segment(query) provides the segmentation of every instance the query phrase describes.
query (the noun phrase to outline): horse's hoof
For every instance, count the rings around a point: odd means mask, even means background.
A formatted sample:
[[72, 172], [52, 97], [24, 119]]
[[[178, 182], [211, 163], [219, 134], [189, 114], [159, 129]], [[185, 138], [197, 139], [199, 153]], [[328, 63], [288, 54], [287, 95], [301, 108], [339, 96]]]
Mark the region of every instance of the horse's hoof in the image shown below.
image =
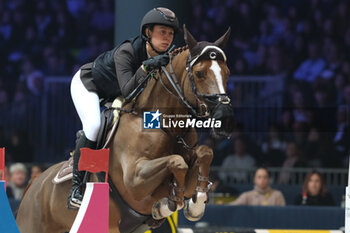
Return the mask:
[[[172, 211], [169, 207], [168, 202], [169, 204], [169, 199], [167, 198], [162, 198], [155, 203], [152, 208], [152, 215], [153, 219], [159, 220], [163, 218], [165, 218], [171, 215], [174, 211]], [[176, 205], [175, 203], [175, 207], [176, 209]]]
[[182, 204], [177, 204], [177, 210], [180, 210], [184, 208], [184, 202], [180, 203]]
[[193, 202], [192, 198], [188, 200], [185, 201], [184, 211], [184, 215], [188, 220], [193, 221], [197, 221], [203, 217], [205, 210], [205, 203], [207, 199], [207, 197], [206, 193], [198, 193], [197, 196], [196, 202]]

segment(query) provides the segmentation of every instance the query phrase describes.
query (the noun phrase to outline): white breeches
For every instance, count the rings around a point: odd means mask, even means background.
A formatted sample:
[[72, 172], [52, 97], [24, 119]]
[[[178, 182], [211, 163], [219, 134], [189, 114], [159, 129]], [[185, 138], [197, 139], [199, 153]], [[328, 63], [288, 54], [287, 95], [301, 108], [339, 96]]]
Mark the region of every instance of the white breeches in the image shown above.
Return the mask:
[[97, 141], [97, 136], [101, 123], [100, 114], [101, 116], [99, 98], [97, 94], [93, 92], [89, 92], [85, 87], [81, 80], [80, 75], [80, 69], [74, 76], [71, 82], [71, 93], [72, 99], [74, 104], [83, 126], [83, 130], [87, 138], [92, 141]]

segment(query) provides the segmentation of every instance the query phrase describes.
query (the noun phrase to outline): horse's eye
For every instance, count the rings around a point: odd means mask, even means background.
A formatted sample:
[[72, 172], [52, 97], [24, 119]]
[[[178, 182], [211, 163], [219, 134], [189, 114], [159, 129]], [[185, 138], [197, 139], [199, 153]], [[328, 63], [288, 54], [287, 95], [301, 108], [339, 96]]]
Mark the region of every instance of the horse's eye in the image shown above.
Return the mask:
[[200, 71], [196, 71], [195, 73], [197, 77], [198, 79], [199, 77], [199, 79], [204, 77], [204, 72]]

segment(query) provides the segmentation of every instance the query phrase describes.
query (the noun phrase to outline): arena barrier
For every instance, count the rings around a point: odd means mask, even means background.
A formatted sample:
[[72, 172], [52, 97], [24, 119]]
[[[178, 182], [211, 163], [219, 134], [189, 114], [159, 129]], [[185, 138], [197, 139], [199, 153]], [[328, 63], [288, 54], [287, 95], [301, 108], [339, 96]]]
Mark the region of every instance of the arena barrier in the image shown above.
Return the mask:
[[340, 230], [301, 230], [289, 229], [291, 230], [275, 229], [266, 230], [264, 229], [257, 229], [256, 228], [255, 233], [342, 233], [342, 231]]
[[102, 172], [106, 173], [105, 183], [95, 183], [87, 182], [86, 188], [82, 202], [82, 203], [72, 227], [69, 233], [108, 233], [109, 221], [109, 195], [108, 172], [109, 149], [94, 150], [86, 148], [81, 148], [81, 157], [79, 163], [79, 171], [88, 171], [93, 173]]
[[205, 213], [199, 223], [188, 221], [183, 215], [182, 211], [179, 212], [179, 227], [186, 228], [193, 228], [200, 224], [210, 227], [230, 228], [255, 229], [284, 229], [317, 230], [332, 229], [336, 230], [344, 227], [344, 216], [345, 212], [344, 208], [338, 207], [325, 207], [303, 206], [285, 206], [281, 207], [277, 206], [240, 206], [218, 205], [214, 205], [208, 204]]
[[290, 229], [250, 229], [252, 230], [246, 229], [229, 228], [211, 227], [213, 228], [208, 227], [210, 228], [200, 229], [182, 228], [178, 229], [178, 233], [343, 233], [343, 231], [339, 230], [310, 230]]
[[[97, 232], [104, 233], [108, 233], [108, 221], [109, 217], [108, 213], [109, 201], [109, 188], [108, 183], [91, 183], [87, 183], [85, 192], [81, 207], [80, 208], [72, 227], [69, 233], [93, 233]], [[95, 220], [98, 219], [98, 221]]]
[[5, 170], [5, 148], [0, 148], [0, 201], [0, 232], [7, 233], [20, 233], [13, 215], [6, 192]]

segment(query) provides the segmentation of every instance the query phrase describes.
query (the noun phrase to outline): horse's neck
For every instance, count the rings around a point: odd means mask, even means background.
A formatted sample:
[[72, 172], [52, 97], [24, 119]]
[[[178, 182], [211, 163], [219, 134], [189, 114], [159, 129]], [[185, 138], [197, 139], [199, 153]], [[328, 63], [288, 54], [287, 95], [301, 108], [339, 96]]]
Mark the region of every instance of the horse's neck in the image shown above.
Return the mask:
[[[156, 79], [152, 79], [143, 92], [139, 97], [138, 102], [137, 100], [136, 108], [141, 110], [145, 109], [150, 110], [154, 110], [159, 109], [163, 113], [171, 114], [172, 113], [187, 113], [187, 110], [181, 102], [176, 98], [169, 93], [162, 84], [160, 78], [166, 87], [173, 93], [177, 96], [177, 95], [174, 89], [171, 85], [168, 79], [162, 74], [163, 77], [158, 76]], [[185, 77], [186, 69], [186, 61], [188, 54], [188, 50], [185, 51], [173, 57], [172, 64], [173, 69], [176, 76], [180, 85], [182, 84]], [[167, 69], [169, 72], [169, 65]]]

